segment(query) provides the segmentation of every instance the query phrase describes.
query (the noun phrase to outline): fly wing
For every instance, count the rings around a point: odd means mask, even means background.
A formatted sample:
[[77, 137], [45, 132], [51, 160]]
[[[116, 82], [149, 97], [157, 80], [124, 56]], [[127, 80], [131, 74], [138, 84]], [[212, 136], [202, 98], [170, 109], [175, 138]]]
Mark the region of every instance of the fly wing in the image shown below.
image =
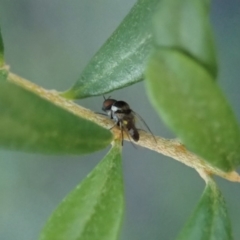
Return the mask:
[[139, 119], [142, 123], [147, 129], [151, 134], [153, 137], [155, 141], [156, 142], [157, 142], [155, 137], [154, 136], [152, 132], [142, 117], [137, 113], [132, 110], [132, 113], [137, 117], [135, 118]]

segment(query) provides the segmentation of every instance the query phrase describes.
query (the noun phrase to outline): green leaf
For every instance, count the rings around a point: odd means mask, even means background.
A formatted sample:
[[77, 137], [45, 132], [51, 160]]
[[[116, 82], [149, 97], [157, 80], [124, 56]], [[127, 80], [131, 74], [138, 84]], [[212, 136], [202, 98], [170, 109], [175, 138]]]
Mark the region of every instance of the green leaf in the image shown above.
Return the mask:
[[0, 120], [0, 147], [8, 149], [32, 152], [59, 154], [84, 154], [102, 149], [109, 145], [112, 140], [112, 136], [111, 132], [103, 128], [92, 122], [76, 116], [69, 112], [38, 96], [10, 82], [6, 81], [6, 75], [4, 71], [0, 76], [0, 111], [1, 115]]
[[147, 85], [150, 98], [157, 111], [166, 123], [189, 149], [202, 157], [211, 164], [225, 171], [232, 171], [240, 162], [240, 133], [237, 121], [231, 109], [222, 92], [205, 68], [194, 61], [188, 56], [173, 50], [169, 49], [164, 50], [161, 48], [156, 50], [148, 64], [147, 73]]
[[178, 237], [177, 240], [233, 240], [232, 234], [231, 225], [227, 211], [226, 207], [225, 202], [221, 193], [214, 182], [209, 182], [205, 189], [200, 201]]
[[121, 147], [120, 143], [114, 146], [105, 157], [91, 173], [84, 179], [82, 183], [73, 190], [64, 200], [54, 212], [48, 221], [40, 236], [40, 240], [110, 240], [114, 240], [118, 237], [123, 215], [124, 202], [123, 195], [123, 185], [121, 159]]
[[0, 69], [4, 64], [4, 48], [3, 41], [1, 33], [1, 28], [0, 31]]
[[82, 98], [96, 95], [100, 95], [114, 90], [128, 86], [137, 82], [143, 80], [143, 72], [150, 52], [152, 48], [152, 38], [151, 31], [152, 15], [156, 7], [159, 0], [139, 0], [134, 6], [130, 12], [125, 18], [121, 24], [107, 41], [95, 55], [83, 71], [79, 79], [70, 90], [69, 90], [61, 95], [71, 99]]
[[1, 82], [5, 82], [7, 80], [8, 74], [9, 73], [7, 68], [4, 68], [0, 69], [0, 85], [1, 83]]
[[155, 44], [159, 47], [174, 49], [174, 50], [179, 51], [187, 55], [204, 67], [212, 76], [214, 80], [217, 75], [217, 64], [212, 29], [209, 20], [209, 14], [210, 0], [162, 0], [159, 5], [157, 12], [154, 16], [153, 27], [154, 25], [154, 35]]

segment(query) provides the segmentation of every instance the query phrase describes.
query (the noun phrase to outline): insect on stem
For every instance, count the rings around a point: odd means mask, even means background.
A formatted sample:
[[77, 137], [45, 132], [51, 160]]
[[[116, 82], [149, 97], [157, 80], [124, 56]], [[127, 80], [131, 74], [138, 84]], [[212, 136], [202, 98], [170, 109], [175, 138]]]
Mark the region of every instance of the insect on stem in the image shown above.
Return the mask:
[[147, 125], [146, 123], [140, 115], [133, 111], [127, 103], [123, 101], [118, 101], [114, 99], [111, 99], [110, 97], [106, 99], [104, 95], [104, 100], [102, 108], [102, 109], [109, 117], [109, 118], [114, 120], [115, 124], [111, 129], [116, 125], [120, 127], [121, 131], [122, 143], [123, 146], [123, 138], [124, 140], [123, 131], [127, 132], [126, 133], [130, 140], [129, 134], [136, 143], [139, 140], [140, 136], [139, 137], [139, 132], [135, 125], [135, 120], [136, 118], [140, 119], [140, 120], [151, 134], [156, 142], [157, 142], [150, 129]]

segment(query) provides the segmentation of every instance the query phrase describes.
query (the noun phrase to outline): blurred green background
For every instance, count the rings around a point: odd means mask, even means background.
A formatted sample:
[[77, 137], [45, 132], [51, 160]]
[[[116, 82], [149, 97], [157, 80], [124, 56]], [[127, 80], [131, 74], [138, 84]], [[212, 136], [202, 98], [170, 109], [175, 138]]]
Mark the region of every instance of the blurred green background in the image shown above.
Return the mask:
[[[136, 1], [130, 0], [74, 0], [70, 1], [56, 0], [0, 0], [0, 23], [5, 46], [5, 55], [6, 61], [11, 67], [11, 71], [48, 89], [65, 90], [74, 83], [89, 60], [115, 29]], [[171, 159], [139, 147], [135, 149], [128, 143], [124, 143], [123, 160], [126, 201], [126, 212], [121, 236], [122, 240], [130, 239], [134, 240], [157, 239], [170, 240], [174, 239], [197, 203], [204, 188], [204, 183], [195, 171]], [[36, 239], [46, 220], [62, 199], [88, 174], [106, 153], [108, 149], [86, 156], [48, 156], [0, 150], [0, 240], [32, 240]], [[220, 69], [219, 76], [219, 83], [226, 95], [239, 119], [240, 115], [239, 105], [240, 101], [240, 67], [240, 0], [227, 1], [223, 0], [216, 0], [212, 2], [211, 20], [213, 24], [218, 51]], [[145, 119], [154, 134], [169, 138], [176, 137], [164, 125], [149, 104], [144, 88], [144, 83], [142, 82], [110, 94], [113, 98], [126, 100], [133, 109]], [[233, 225], [234, 238], [239, 239], [240, 233], [239, 223], [240, 219], [240, 185], [217, 178], [219, 184], [225, 197]], [[101, 111], [102, 96], [78, 101], [82, 105], [95, 111]]]

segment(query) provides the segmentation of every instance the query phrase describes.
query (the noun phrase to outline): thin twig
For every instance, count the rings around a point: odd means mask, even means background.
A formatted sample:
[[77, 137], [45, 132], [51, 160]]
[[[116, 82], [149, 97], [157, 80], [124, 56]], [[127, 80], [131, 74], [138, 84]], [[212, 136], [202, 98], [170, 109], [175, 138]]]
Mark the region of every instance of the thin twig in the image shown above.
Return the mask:
[[[155, 136], [156, 142], [152, 135], [143, 131], [140, 131], [140, 140], [136, 144], [145, 148], [155, 151], [172, 158], [188, 166], [193, 168], [200, 173], [200, 176], [213, 175], [217, 175], [230, 181], [236, 182], [240, 182], [240, 177], [237, 172], [233, 171], [227, 173], [217, 168], [210, 165], [210, 164], [186, 149], [185, 146], [178, 141], [174, 139], [170, 140]], [[105, 128], [109, 129], [112, 125], [112, 121], [103, 115], [97, 114], [90, 110], [82, 107], [70, 100], [66, 100], [65, 98], [61, 97], [57, 91], [53, 90], [47, 90], [16, 75], [10, 72], [8, 79], [12, 82], [21, 86], [24, 88], [29, 90], [57, 105], [76, 115], [94, 122], [99, 125]], [[118, 127], [115, 127], [111, 130], [116, 138], [120, 138], [120, 131]], [[123, 138], [128, 141], [130, 141], [125, 133]]]

